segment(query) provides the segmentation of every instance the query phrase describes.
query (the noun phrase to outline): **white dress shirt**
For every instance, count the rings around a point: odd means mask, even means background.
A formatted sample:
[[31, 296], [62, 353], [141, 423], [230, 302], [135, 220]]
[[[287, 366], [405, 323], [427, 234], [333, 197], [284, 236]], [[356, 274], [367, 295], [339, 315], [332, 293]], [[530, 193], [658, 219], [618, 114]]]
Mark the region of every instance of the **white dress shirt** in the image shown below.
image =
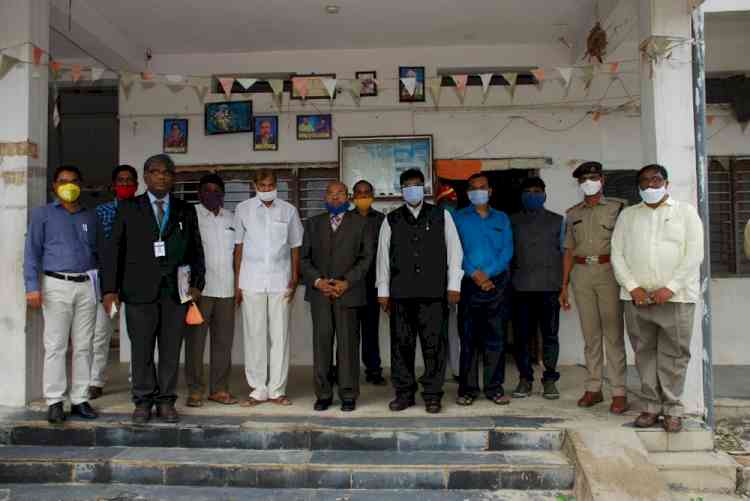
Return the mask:
[[696, 303], [700, 294], [699, 280], [700, 266], [704, 258], [703, 239], [703, 226], [696, 209], [690, 204], [669, 198], [654, 210], [643, 203], [625, 209], [619, 217], [614, 230], [611, 246], [611, 257], [615, 275], [621, 287], [621, 299], [631, 301], [630, 291], [640, 287], [649, 292], [665, 287], [671, 290], [674, 294], [670, 301], [684, 303]]
[[[448, 272], [447, 281], [447, 290], [459, 292], [464, 272], [462, 268], [463, 252], [459, 236], [454, 222], [449, 212], [444, 209], [445, 240], [447, 251]], [[378, 297], [390, 297], [390, 252], [391, 230], [387, 216], [383, 222], [380, 229], [376, 265], [376, 284], [378, 291]], [[418, 218], [422, 208], [422, 203], [416, 208], [406, 204], [407, 208], [411, 211], [415, 218]]]
[[291, 278], [291, 249], [302, 246], [303, 228], [296, 208], [284, 200], [276, 199], [269, 208], [259, 198], [254, 197], [239, 204], [235, 210], [235, 228], [236, 238], [235, 243], [244, 245], [240, 271], [239, 287], [250, 292], [271, 293], [285, 292]]
[[[169, 217], [170, 195], [168, 192], [162, 199], [157, 198], [154, 194], [147, 190], [147, 195], [150, 201], [151, 206], [155, 217], [158, 223], [159, 217], [158, 212], [159, 210], [156, 201], [159, 200], [165, 201], [162, 207], [165, 215], [165, 219]], [[163, 221], [164, 226], [166, 226], [165, 221]], [[161, 227], [160, 230], [164, 230]]]
[[205, 258], [205, 286], [203, 290], [203, 296], [218, 298], [226, 298], [233, 297], [235, 290], [233, 264], [233, 255], [236, 238], [234, 224], [234, 216], [231, 211], [221, 208], [217, 216], [201, 204], [197, 204], [196, 209], [198, 222]]

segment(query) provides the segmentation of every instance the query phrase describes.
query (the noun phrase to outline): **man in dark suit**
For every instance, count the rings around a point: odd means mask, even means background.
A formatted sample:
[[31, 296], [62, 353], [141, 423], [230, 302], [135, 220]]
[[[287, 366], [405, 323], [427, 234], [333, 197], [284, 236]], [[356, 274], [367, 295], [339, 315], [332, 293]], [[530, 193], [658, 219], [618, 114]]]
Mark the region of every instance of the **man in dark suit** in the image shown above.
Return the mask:
[[[146, 160], [143, 171], [148, 192], [132, 200], [124, 201], [119, 208], [109, 242], [100, 241], [102, 256], [102, 282], [103, 300], [106, 311], [111, 314], [112, 308], [121, 300], [127, 304], [126, 317], [132, 348], [132, 391], [135, 408], [132, 421], [143, 424], [150, 419], [152, 406], [157, 405], [157, 414], [164, 422], [178, 422], [180, 417], [174, 408], [180, 353], [188, 304], [181, 304], [178, 288], [178, 267], [190, 265], [190, 294], [193, 300], [199, 299], [204, 283], [205, 267], [203, 250], [195, 209], [183, 201], [170, 195], [174, 183], [175, 165], [168, 155], [155, 155]], [[158, 376], [154, 361], [154, 350], [157, 343], [159, 351]]]
[[314, 378], [317, 401], [314, 406], [315, 411], [325, 411], [332, 403], [333, 389], [329, 377], [335, 335], [337, 348], [336, 355], [338, 375], [339, 395], [342, 401], [341, 410], [347, 412], [354, 411], [359, 393], [359, 338], [357, 318], [357, 309], [366, 303], [365, 277], [374, 257], [374, 234], [370, 230], [366, 219], [349, 210], [347, 187], [339, 182], [333, 182], [328, 185], [326, 193], [326, 212], [306, 220], [301, 256], [301, 273], [306, 286], [306, 300], [310, 302], [313, 322]]

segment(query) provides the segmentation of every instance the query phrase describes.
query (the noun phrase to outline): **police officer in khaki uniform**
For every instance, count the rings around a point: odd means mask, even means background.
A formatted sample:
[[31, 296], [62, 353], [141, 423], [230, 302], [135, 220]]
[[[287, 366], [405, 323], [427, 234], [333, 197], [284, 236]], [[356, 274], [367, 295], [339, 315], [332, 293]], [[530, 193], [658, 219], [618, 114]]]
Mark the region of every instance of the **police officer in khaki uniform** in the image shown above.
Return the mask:
[[563, 259], [563, 281], [560, 296], [560, 304], [564, 310], [570, 310], [568, 284], [572, 283], [584, 339], [587, 376], [584, 395], [577, 401], [580, 407], [590, 407], [603, 401], [602, 387], [603, 371], [603, 348], [606, 352], [607, 370], [612, 396], [611, 413], [622, 414], [627, 410], [625, 381], [626, 359], [624, 340], [623, 308], [619, 298], [619, 286], [615, 278], [610, 260], [611, 237], [618, 217], [625, 204], [622, 200], [603, 197], [602, 165], [597, 162], [584, 162], [573, 173], [584, 196], [584, 201], [568, 209], [566, 219], [565, 253]]

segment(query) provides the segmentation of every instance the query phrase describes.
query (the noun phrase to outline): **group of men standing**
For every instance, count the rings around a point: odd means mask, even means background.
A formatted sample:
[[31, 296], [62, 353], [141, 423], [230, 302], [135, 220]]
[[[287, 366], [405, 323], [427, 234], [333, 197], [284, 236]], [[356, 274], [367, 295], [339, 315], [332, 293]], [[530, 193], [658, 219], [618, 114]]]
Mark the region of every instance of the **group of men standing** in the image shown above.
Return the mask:
[[[351, 198], [346, 185], [334, 181], [326, 187], [325, 212], [302, 223], [295, 207], [279, 198], [275, 173], [259, 170], [255, 177], [256, 196], [239, 204], [234, 213], [224, 208], [224, 182], [217, 174], [204, 175], [199, 184], [200, 204], [194, 207], [171, 195], [176, 169], [168, 155], [157, 155], [144, 162], [145, 194], [135, 197], [138, 176], [132, 167], [121, 166], [112, 174], [116, 200], [89, 212], [79, 202], [81, 175], [75, 167], [59, 167], [54, 176], [55, 202], [34, 211], [27, 240], [24, 272], [29, 306], [42, 307], [45, 319], [44, 389], [51, 423], [63, 422], [67, 386], [65, 354], [72, 333], [74, 354], [70, 412], [85, 418], [98, 417], [88, 400], [101, 396], [112, 317], [123, 308], [132, 349], [133, 422], [146, 423], [153, 410], [166, 423], [180, 420], [175, 407], [180, 351], [185, 338], [187, 405], [197, 407], [204, 404], [203, 353], [210, 328], [209, 400], [228, 405], [239, 403], [229, 391], [235, 308], [242, 310], [246, 374], [251, 393], [241, 405], [292, 405], [287, 393], [290, 307], [298, 284], [304, 283], [312, 314], [315, 410], [324, 411], [332, 404], [336, 385], [342, 411], [354, 411], [359, 397], [360, 343], [367, 383], [384, 385], [378, 339], [380, 308], [390, 316], [391, 377], [395, 395], [388, 408], [398, 412], [414, 405], [419, 382], [426, 412], [440, 413], [449, 354], [448, 313], [457, 304], [460, 349], [452, 357], [458, 366], [458, 405], [471, 406], [481, 391], [491, 401], [502, 406], [511, 400], [504, 390], [506, 327], [513, 320], [515, 357], [521, 381], [511, 395], [525, 398], [532, 393], [534, 377], [529, 347], [541, 330], [544, 398], [558, 398], [559, 308], [570, 309], [568, 285], [572, 284], [583, 330], [588, 378], [579, 405], [586, 407], [602, 402], [603, 353], [606, 349], [613, 413], [626, 412], [623, 308], [649, 408], [635, 421], [638, 426], [653, 426], [661, 414], [667, 431], [678, 431], [697, 284], [697, 268], [702, 260], [701, 226], [693, 207], [668, 198], [666, 169], [648, 165], [638, 174], [643, 203], [624, 210], [624, 203], [603, 197], [602, 165], [588, 161], [574, 172], [585, 198], [563, 217], [545, 209], [546, 189], [540, 177], [523, 180], [522, 211], [510, 217], [490, 206], [492, 191], [487, 175], [479, 173], [468, 178], [469, 207], [450, 211], [425, 201], [424, 174], [413, 168], [400, 174], [404, 204], [385, 215], [373, 209], [373, 186], [365, 180], [355, 183]], [[189, 266], [189, 294], [205, 318], [204, 324], [186, 329], [187, 303], [182, 301], [178, 281]], [[417, 339], [421, 346], [425, 372], [416, 379], [415, 362]]]

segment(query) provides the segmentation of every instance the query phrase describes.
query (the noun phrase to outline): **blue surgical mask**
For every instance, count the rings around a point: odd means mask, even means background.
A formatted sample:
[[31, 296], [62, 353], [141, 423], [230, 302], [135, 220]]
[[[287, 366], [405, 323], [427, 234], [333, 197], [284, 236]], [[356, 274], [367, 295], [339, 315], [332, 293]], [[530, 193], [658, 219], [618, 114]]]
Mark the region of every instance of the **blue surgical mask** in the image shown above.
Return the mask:
[[326, 209], [332, 216], [336, 216], [345, 212], [348, 211], [350, 206], [348, 201], [338, 206], [334, 206], [326, 202], [325, 205]]
[[537, 210], [543, 208], [544, 204], [546, 201], [546, 193], [528, 192], [523, 192], [521, 198], [522, 203], [525, 209], [530, 210]]
[[402, 188], [402, 195], [405, 201], [409, 204], [413, 206], [419, 205], [423, 201], [424, 197], [424, 186], [407, 186]]
[[474, 206], [481, 205], [486, 205], [489, 200], [489, 190], [472, 190], [467, 192], [470, 201]]

